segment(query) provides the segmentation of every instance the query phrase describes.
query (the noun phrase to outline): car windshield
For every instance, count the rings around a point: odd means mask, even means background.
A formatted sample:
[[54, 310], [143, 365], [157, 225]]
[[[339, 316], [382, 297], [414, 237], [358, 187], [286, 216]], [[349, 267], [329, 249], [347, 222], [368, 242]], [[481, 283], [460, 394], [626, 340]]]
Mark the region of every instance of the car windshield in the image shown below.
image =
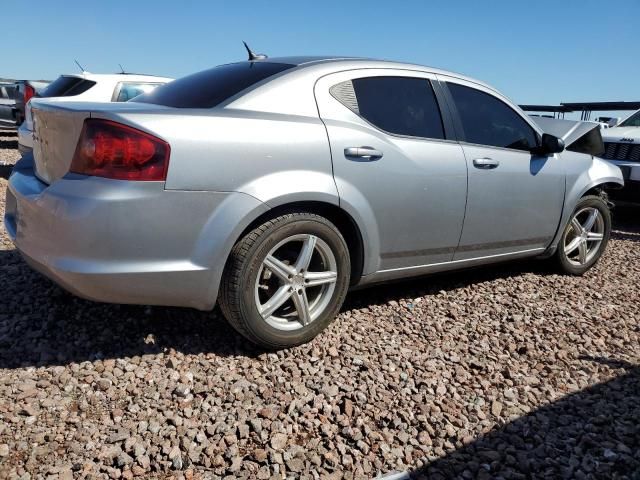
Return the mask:
[[630, 127], [640, 127], [640, 110], [634, 114], [619, 125], [619, 126]]
[[153, 91], [136, 97], [131, 101], [155, 104], [178, 108], [211, 108], [216, 106], [245, 89], [267, 78], [286, 70], [294, 67], [294, 65], [268, 62], [242, 62], [231, 64], [223, 65], [178, 79], [159, 87]]

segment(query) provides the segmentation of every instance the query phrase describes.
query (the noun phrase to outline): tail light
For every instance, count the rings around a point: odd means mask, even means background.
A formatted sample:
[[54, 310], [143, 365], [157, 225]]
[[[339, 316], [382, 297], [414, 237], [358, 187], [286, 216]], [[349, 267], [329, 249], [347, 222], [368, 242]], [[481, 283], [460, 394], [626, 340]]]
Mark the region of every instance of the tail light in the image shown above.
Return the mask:
[[24, 103], [26, 107], [27, 102], [35, 95], [35, 89], [30, 85], [29, 84], [25, 84], [24, 99]]
[[86, 119], [83, 127], [70, 168], [71, 172], [87, 175], [126, 180], [151, 181], [159, 181], [166, 180], [170, 151], [169, 143], [147, 133], [128, 126], [111, 121], [100, 119]]

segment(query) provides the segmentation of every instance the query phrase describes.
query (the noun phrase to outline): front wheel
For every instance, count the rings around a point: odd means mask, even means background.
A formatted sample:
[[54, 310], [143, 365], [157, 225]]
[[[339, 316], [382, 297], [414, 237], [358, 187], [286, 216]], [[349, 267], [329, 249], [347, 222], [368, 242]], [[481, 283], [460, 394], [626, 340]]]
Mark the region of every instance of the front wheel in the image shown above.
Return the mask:
[[350, 260], [346, 243], [338, 229], [326, 219], [316, 214], [295, 212], [283, 215], [268, 221], [248, 233], [235, 245], [224, 271], [219, 301], [222, 311], [229, 322], [236, 330], [252, 342], [269, 349], [290, 347], [308, 342], [326, 327], [336, 316], [345, 298], [350, 278]]
[[611, 213], [606, 203], [600, 196], [586, 196], [579, 201], [563, 233], [556, 255], [557, 261], [563, 272], [573, 275], [582, 275], [598, 261], [605, 249], [611, 233]]

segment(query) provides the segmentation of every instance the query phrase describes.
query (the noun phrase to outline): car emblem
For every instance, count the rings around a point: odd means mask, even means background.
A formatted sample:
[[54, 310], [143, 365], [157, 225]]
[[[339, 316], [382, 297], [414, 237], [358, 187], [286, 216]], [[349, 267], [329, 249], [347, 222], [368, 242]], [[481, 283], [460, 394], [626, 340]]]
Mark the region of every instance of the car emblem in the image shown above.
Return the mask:
[[634, 140], [635, 139], [629, 138], [623, 138], [619, 141], [624, 142], [632, 142], [633, 144]]

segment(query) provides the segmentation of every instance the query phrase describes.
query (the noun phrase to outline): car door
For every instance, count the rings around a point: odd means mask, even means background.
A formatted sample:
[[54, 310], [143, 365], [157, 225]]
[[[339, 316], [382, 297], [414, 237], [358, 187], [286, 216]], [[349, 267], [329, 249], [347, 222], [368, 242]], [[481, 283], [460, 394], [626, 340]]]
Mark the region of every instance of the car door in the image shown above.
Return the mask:
[[491, 90], [470, 82], [440, 76], [457, 119], [456, 124], [468, 166], [468, 189], [466, 213], [462, 235], [454, 260], [464, 260], [481, 257], [540, 252], [546, 248], [556, 233], [562, 212], [565, 192], [565, 172], [560, 155], [542, 156], [530, 151], [539, 144], [540, 135], [531, 122], [504, 99]]
[[452, 139], [452, 124], [443, 119], [432, 83], [435, 77], [421, 72], [386, 69], [363, 69], [331, 74], [317, 81], [315, 92], [320, 115], [326, 126], [333, 160], [334, 176], [342, 206], [365, 218], [368, 241], [366, 248], [373, 259], [364, 272], [399, 270], [451, 260], [460, 236], [465, 209], [467, 175], [465, 161], [461, 146]]

